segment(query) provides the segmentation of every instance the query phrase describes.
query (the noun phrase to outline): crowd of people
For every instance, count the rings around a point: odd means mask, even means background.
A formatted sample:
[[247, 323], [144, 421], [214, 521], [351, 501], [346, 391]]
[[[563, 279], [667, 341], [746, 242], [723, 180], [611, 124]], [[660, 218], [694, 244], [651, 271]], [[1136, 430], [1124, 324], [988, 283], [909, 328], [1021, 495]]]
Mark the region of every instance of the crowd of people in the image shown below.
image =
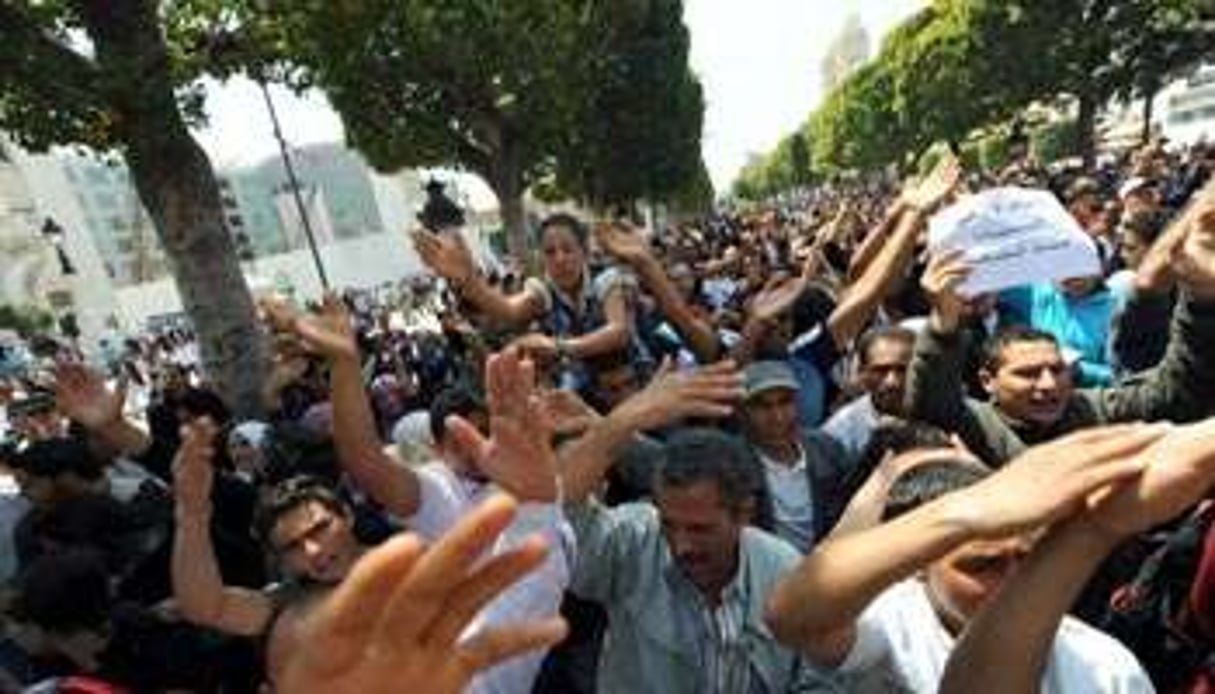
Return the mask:
[[[456, 228], [417, 229], [410, 239], [431, 274], [386, 297], [351, 291], [305, 307], [272, 295], [258, 303], [273, 354], [257, 419], [243, 419], [209, 383], [188, 328], [118, 341], [92, 362], [71, 345], [39, 337], [28, 361], [2, 379], [4, 445], [0, 452], [0, 691], [69, 692], [687, 692], [1215, 692], [1215, 147], [1172, 149], [1158, 142], [1092, 166], [1039, 166], [1023, 155], [1002, 172], [970, 172], [946, 155], [922, 178], [830, 182], [647, 234], [622, 219], [595, 223], [558, 213], [537, 227], [535, 275], [484, 271]], [[1003, 184], [1054, 192], [1099, 250], [1100, 273], [971, 295], [962, 290], [973, 268], [963, 253], [932, 252], [926, 233], [931, 215], [967, 196]], [[401, 315], [419, 310], [434, 318], [406, 327]]]

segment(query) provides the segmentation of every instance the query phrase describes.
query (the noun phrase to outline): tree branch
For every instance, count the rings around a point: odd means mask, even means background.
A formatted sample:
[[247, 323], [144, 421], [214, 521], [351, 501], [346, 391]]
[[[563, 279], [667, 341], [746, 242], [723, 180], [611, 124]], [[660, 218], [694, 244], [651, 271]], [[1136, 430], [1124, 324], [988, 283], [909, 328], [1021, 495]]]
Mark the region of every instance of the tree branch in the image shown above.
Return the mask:
[[98, 90], [99, 72], [93, 63], [55, 38], [45, 27], [6, 0], [0, 0], [0, 36], [4, 36], [4, 41], [0, 41], [0, 84], [6, 83], [17, 86], [39, 99], [54, 104], [75, 104], [84, 108], [105, 109], [107, 105], [102, 93]]

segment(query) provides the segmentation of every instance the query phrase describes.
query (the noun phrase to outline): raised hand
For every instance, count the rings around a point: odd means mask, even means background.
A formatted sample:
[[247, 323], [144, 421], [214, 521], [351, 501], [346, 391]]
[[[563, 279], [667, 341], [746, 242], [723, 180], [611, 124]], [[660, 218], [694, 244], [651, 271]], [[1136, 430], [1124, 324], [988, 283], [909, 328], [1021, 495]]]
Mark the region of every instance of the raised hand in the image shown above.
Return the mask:
[[177, 512], [183, 515], [197, 516], [209, 514], [211, 507], [211, 493], [213, 482], [213, 461], [215, 453], [215, 440], [218, 430], [216, 426], [209, 418], [202, 417], [182, 427], [182, 442], [173, 463], [174, 490]]
[[554, 432], [558, 434], [573, 434], [583, 432], [602, 417], [574, 391], [563, 389], [547, 390], [541, 397], [543, 406], [554, 426]]
[[1139, 456], [1145, 468], [1142, 474], [1095, 500], [1092, 511], [1085, 520], [1115, 541], [1146, 531], [1178, 516], [1207, 496], [1215, 483], [1215, 418], [1198, 423], [1174, 428]]
[[953, 520], [969, 527], [980, 539], [997, 539], [1035, 530], [1076, 514], [1084, 508], [1089, 497], [1107, 486], [1128, 480], [1142, 473], [1145, 467], [1140, 455], [1168, 432], [1168, 426], [1129, 424], [1090, 429], [1030, 449], [988, 478], [951, 496], [951, 508], [959, 515]]
[[476, 264], [471, 252], [465, 243], [462, 234], [455, 231], [443, 233], [434, 233], [424, 229], [419, 229], [411, 234], [416, 249], [421, 259], [431, 270], [444, 279], [457, 284], [463, 284], [473, 277], [476, 272]]
[[958, 293], [958, 288], [970, 274], [971, 268], [963, 259], [964, 253], [960, 250], [931, 256], [921, 280], [921, 285], [933, 306], [931, 318], [934, 330], [947, 333], [956, 330], [964, 314], [966, 302]]
[[301, 314], [281, 299], [264, 299], [260, 304], [268, 323], [275, 329], [292, 334], [299, 338], [310, 351], [332, 359], [358, 357], [358, 347], [349, 314], [344, 303], [334, 293], [326, 293], [319, 314]]
[[671, 361], [667, 358], [646, 388], [622, 402], [610, 416], [622, 419], [638, 430], [650, 430], [689, 418], [724, 418], [730, 416], [743, 395], [742, 375], [732, 361], [724, 361], [688, 372], [678, 372], [673, 369]]
[[1206, 299], [1215, 299], [1215, 177], [1212, 183], [1207, 185], [1199, 195], [1192, 213], [1189, 229], [1184, 242], [1174, 247], [1173, 263], [1179, 279], [1191, 293]]
[[486, 368], [486, 390], [490, 421], [490, 438], [486, 438], [472, 424], [460, 417], [451, 417], [445, 424], [457, 450], [502, 488], [523, 501], [551, 502], [557, 499], [556, 459], [551, 443], [553, 425], [536, 388], [535, 363], [522, 358], [518, 349], [510, 348], [489, 357]]
[[341, 584], [306, 621], [299, 648], [285, 664], [278, 685], [281, 691], [308, 694], [371, 694], [400, 692], [405, 682], [408, 689], [437, 694], [463, 693], [476, 673], [515, 656], [552, 645], [564, 637], [566, 628], [560, 618], [487, 628], [464, 640], [460, 638], [482, 608], [543, 562], [547, 549], [542, 539], [531, 539], [512, 550], [481, 560], [514, 517], [514, 502], [501, 495], [491, 498], [459, 522], [434, 545], [425, 549], [415, 535], [403, 535], [390, 540], [364, 555]]
[[619, 222], [597, 224], [594, 229], [596, 241], [603, 250], [618, 260], [630, 265], [634, 265], [644, 260], [650, 256], [649, 244], [642, 234], [636, 229]]
[[[1180, 274], [1190, 274], [1189, 278], [1202, 292], [1204, 282], [1199, 277], [1203, 272], [1199, 269], [1206, 264], [1209, 270], [1210, 256], [1202, 247], [1210, 245], [1201, 238], [1187, 251], [1191, 234], [1196, 228], [1205, 228], [1209, 232], [1213, 224], [1212, 214], [1215, 209], [1215, 176], [1201, 189], [1183, 212], [1152, 245], [1137, 271], [1135, 285], [1140, 291], [1159, 292], [1169, 289]], [[1201, 261], [1204, 256], [1209, 259], [1205, 262]]]
[[918, 181], [909, 182], [904, 188], [901, 197], [903, 202], [926, 212], [931, 212], [948, 198], [956, 189], [961, 179], [962, 167], [953, 154], [946, 154], [926, 177]]
[[780, 277], [769, 280], [761, 290], [755, 294], [748, 306], [748, 312], [753, 319], [765, 323], [775, 322], [792, 309], [797, 300], [806, 289], [808, 278], [804, 276], [796, 277]]
[[101, 374], [78, 361], [59, 360], [54, 367], [54, 389], [57, 406], [64, 415], [90, 430], [99, 429], [122, 419], [126, 397], [126, 385], [120, 380], [116, 388], [111, 389]]

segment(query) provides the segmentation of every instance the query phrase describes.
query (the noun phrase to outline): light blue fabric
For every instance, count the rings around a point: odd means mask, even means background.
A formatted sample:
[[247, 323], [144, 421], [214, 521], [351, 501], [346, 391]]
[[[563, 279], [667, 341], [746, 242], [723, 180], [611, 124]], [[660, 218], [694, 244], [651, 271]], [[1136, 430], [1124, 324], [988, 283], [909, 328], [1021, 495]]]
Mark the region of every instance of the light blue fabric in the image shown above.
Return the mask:
[[1039, 284], [1006, 291], [1000, 294], [1001, 324], [1020, 323], [1051, 334], [1057, 339], [1064, 350], [1075, 352], [1079, 358], [1076, 367], [1080, 387], [1108, 385], [1113, 382], [1113, 371], [1108, 359], [1111, 324], [1119, 300], [1108, 288], [1103, 287], [1084, 297], [1073, 297], [1051, 284]]
[[[647, 502], [607, 508], [594, 501], [569, 504], [566, 511], [577, 536], [579, 554], [570, 588], [579, 597], [600, 603], [608, 611], [609, 625], [599, 667], [598, 691], [604, 694], [632, 694], [644, 692], [696, 693], [706, 691], [706, 664], [703, 603], [699, 593], [675, 566], [662, 533], [656, 508]], [[749, 691], [736, 694], [820, 691], [819, 678], [793, 651], [776, 642], [763, 620], [764, 603], [778, 579], [796, 566], [800, 556], [791, 545], [757, 528], [744, 528], [740, 541], [740, 567], [734, 583], [723, 594], [723, 600], [734, 601], [745, 614], [742, 641], [750, 666]]]

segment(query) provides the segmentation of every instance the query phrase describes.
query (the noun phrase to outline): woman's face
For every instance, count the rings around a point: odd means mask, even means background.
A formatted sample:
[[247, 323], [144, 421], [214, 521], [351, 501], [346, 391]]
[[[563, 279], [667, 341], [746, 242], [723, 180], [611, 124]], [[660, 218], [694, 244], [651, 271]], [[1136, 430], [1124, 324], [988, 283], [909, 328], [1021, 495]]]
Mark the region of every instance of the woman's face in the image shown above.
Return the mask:
[[585, 252], [575, 235], [565, 226], [555, 225], [546, 229], [541, 240], [545, 273], [558, 288], [567, 293], [573, 293], [580, 289], [586, 260]]

